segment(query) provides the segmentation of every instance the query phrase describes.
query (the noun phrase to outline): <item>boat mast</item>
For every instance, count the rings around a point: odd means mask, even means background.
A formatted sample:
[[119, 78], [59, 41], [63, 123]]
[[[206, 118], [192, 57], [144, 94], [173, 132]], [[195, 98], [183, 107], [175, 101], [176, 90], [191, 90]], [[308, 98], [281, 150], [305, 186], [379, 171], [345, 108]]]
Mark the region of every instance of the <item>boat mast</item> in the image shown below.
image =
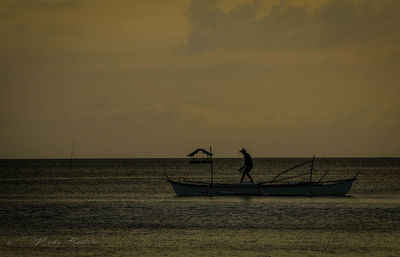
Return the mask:
[[210, 145], [210, 154], [211, 152], [210, 159], [211, 157], [210, 164], [211, 179], [211, 186], [213, 183], [213, 164], [212, 153], [212, 149]]
[[310, 185], [312, 182], [312, 175], [314, 167], [315, 157], [314, 155], [311, 163], [310, 176], [310, 180], [309, 178]]
[[311, 163], [310, 173], [309, 184], [309, 197], [313, 196], [312, 195], [312, 175], [314, 167], [315, 157], [314, 155]]

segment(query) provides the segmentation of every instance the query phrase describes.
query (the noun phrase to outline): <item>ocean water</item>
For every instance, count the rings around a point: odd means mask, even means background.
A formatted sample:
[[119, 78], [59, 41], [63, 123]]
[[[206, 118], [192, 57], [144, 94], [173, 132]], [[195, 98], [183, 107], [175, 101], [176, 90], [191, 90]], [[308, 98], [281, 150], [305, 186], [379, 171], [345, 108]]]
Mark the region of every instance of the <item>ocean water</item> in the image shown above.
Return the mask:
[[[326, 171], [330, 171], [324, 179], [329, 180], [352, 177], [357, 171], [362, 171], [347, 197], [177, 197], [164, 177], [164, 170], [173, 178], [181, 177], [209, 181], [209, 164], [191, 165], [187, 159], [90, 159], [66, 160], [0, 160], [0, 256], [313, 256], [400, 256], [400, 159], [331, 159], [323, 158], [316, 161], [314, 176], [317, 180]], [[251, 174], [258, 181], [270, 180], [280, 171], [307, 160], [289, 158], [255, 159], [255, 166]], [[215, 182], [238, 182], [241, 159], [214, 159]], [[309, 167], [303, 167], [290, 174], [303, 173]]]

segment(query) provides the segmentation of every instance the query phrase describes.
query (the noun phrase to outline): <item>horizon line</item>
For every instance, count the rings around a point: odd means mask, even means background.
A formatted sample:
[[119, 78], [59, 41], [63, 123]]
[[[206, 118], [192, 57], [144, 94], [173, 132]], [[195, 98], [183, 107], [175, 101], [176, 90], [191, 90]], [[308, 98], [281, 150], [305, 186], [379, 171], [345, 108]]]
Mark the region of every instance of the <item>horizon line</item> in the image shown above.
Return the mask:
[[[107, 159], [192, 159], [187, 157], [80, 157], [76, 158], [54, 157], [26, 157], [24, 158], [0, 158], [0, 161], [7, 160], [87, 160], [94, 159], [92, 160]], [[390, 156], [362, 156], [364, 157], [358, 156], [352, 156], [348, 157], [342, 156], [320, 156], [322, 157], [315, 156], [316, 159], [400, 159], [400, 157]], [[254, 156], [253, 159], [292, 159], [296, 158], [303, 159], [312, 159], [312, 156], [289, 156], [271, 157], [273, 156], [268, 157], [264, 157]], [[244, 157], [215, 157], [212, 159], [241, 159]]]

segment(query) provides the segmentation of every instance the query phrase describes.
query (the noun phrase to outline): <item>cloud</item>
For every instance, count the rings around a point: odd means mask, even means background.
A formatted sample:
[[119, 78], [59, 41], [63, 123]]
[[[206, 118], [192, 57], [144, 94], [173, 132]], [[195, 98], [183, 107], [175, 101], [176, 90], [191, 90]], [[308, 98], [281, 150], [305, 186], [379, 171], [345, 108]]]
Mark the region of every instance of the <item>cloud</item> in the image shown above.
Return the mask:
[[[381, 152], [388, 155], [398, 155], [398, 133], [400, 122], [398, 97], [399, 93], [400, 37], [396, 26], [399, 22], [399, 2], [390, 0], [290, 0], [156, 1], [67, 1], [4, 1], [0, 2], [0, 26], [4, 40], [0, 42], [0, 61], [1, 94], [0, 110], [2, 150], [0, 156], [63, 156], [63, 149], [69, 154], [74, 137], [85, 138], [87, 147], [86, 156], [113, 155], [129, 156], [133, 145], [139, 149], [147, 149], [143, 156], [163, 156], [166, 152], [178, 157], [182, 149], [192, 150], [194, 145], [217, 144], [230, 156], [231, 150], [251, 143], [261, 156], [282, 155], [302, 155], [319, 147], [335, 155], [361, 155]], [[286, 151], [284, 145], [296, 145], [291, 153]], [[343, 150], [343, 146], [350, 143], [353, 151]], [[372, 142], [368, 151], [363, 142]], [[385, 145], [386, 152], [378, 145]], [[281, 146], [282, 152], [274, 152]], [[315, 148], [309, 145], [312, 140]]]
[[374, 1], [370, 0], [360, 1], [343, 0], [321, 1], [319, 5], [315, 5], [315, 1], [265, 1], [257, 0], [236, 5], [228, 11], [220, 7], [216, 1], [193, 1], [188, 10], [188, 15], [193, 29], [188, 39], [188, 43], [183, 50], [187, 53], [198, 53], [217, 49], [243, 50], [262, 50], [266, 51], [283, 50], [290, 51], [302, 49], [313, 50], [313, 49], [352, 44], [368, 44], [377, 40], [389, 41], [394, 40], [398, 43], [400, 34], [397, 26], [400, 22], [400, 17], [397, 13], [400, 9], [400, 2], [392, 0], [379, 1], [379, 5]]

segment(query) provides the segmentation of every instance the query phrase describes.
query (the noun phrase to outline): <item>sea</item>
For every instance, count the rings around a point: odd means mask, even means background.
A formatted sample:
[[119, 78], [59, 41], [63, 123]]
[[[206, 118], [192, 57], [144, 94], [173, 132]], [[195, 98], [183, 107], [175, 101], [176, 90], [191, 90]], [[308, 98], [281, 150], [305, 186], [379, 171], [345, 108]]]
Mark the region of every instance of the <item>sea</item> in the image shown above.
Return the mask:
[[[56, 159], [0, 160], [0, 256], [202, 256], [400, 256], [400, 158], [321, 158], [316, 161], [313, 177], [316, 181], [326, 173], [324, 180], [352, 178], [356, 172], [361, 172], [347, 196], [341, 197], [307, 197], [229, 196], [177, 197], [170, 184], [166, 181], [165, 174], [174, 179], [184, 178], [206, 182], [210, 180], [210, 164], [190, 164], [188, 159]], [[283, 170], [308, 160], [304, 158], [255, 158], [251, 174], [256, 181], [267, 181]], [[214, 182], [237, 183], [241, 177], [238, 170], [242, 163], [241, 159], [215, 158], [213, 164]], [[290, 176], [302, 173], [311, 168], [307, 165], [291, 171], [281, 176]], [[290, 178], [286, 183], [294, 183]]]

